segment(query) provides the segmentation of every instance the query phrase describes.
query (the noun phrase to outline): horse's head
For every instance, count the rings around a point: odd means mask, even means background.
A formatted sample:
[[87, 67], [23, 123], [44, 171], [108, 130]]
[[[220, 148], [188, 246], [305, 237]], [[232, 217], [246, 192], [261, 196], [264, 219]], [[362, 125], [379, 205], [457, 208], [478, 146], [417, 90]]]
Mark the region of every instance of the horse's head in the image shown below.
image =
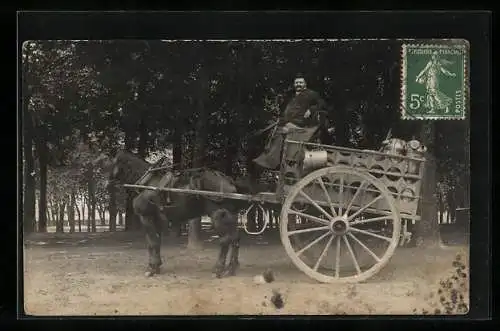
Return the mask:
[[132, 153], [125, 151], [118, 151], [115, 156], [111, 161], [108, 167], [108, 171], [107, 186], [114, 185], [119, 183], [128, 184], [132, 184], [138, 180], [147, 170], [149, 168], [150, 164], [140, 158]]

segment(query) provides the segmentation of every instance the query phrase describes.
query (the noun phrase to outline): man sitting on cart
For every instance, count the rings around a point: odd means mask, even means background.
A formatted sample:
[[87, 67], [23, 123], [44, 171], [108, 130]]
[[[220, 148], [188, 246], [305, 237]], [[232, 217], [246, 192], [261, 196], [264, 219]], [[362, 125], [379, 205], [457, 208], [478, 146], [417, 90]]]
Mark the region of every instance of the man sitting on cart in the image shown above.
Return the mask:
[[[280, 163], [282, 147], [283, 143], [286, 138], [298, 141], [309, 141], [318, 133], [320, 126], [324, 125], [326, 120], [320, 115], [326, 113], [326, 105], [324, 101], [318, 93], [308, 88], [304, 76], [298, 74], [294, 81], [295, 95], [289, 102], [279, 120], [272, 127], [273, 131], [263, 153], [252, 161], [262, 168], [269, 169], [277, 169]], [[253, 184], [257, 179], [256, 172], [250, 172], [250, 179]]]

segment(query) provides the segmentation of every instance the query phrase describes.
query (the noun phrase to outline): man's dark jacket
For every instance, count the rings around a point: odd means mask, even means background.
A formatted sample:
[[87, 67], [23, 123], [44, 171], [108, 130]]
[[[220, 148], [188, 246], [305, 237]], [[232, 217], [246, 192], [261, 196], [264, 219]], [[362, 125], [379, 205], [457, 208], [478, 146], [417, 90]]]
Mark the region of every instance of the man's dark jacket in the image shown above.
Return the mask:
[[[317, 111], [323, 111], [326, 109], [324, 101], [317, 92], [306, 88], [305, 90], [295, 95], [287, 105], [282, 116], [281, 117], [279, 123], [280, 126], [290, 122], [298, 126], [305, 127], [316, 124], [315, 120], [317, 117]], [[310, 110], [311, 114], [307, 119], [303, 117], [307, 110]]]
[[[288, 123], [292, 123], [303, 128], [309, 128], [304, 132], [296, 132], [293, 140], [308, 140], [314, 133], [320, 124], [317, 120], [318, 111], [323, 111], [326, 109], [324, 100], [320, 97], [318, 93], [309, 89], [306, 89], [298, 94], [296, 94], [288, 104], [277, 125], [282, 127]], [[274, 169], [280, 164], [280, 155], [284, 138], [282, 134], [275, 132], [270, 138], [269, 142], [262, 154], [253, 161], [262, 167], [270, 169]], [[311, 115], [307, 119], [303, 117], [307, 110], [311, 111]], [[291, 154], [292, 152], [290, 147]]]

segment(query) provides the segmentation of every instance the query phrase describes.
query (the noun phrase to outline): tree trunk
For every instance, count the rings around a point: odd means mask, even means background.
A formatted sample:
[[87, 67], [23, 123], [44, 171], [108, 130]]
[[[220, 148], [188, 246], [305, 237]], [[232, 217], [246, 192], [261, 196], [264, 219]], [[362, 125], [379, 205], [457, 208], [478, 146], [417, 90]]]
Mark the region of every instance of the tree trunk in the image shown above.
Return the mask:
[[[235, 137], [228, 135], [226, 142], [226, 158], [224, 170], [225, 174], [231, 177], [233, 176], [233, 165], [235, 160], [238, 156], [238, 147], [240, 143], [239, 136]], [[233, 127], [234, 128], [237, 133], [238, 129]], [[228, 133], [232, 131], [233, 130], [228, 130]]]
[[91, 165], [88, 169], [87, 176], [88, 189], [89, 203], [89, 227], [88, 232], [93, 231], [91, 232], [96, 232], [96, 203], [95, 186], [94, 171]]
[[108, 187], [109, 199], [109, 231], [112, 232], [116, 231], [116, 218], [117, 214], [116, 193], [116, 188], [113, 184]]
[[39, 205], [38, 228], [38, 232], [47, 232], [47, 171], [48, 151], [47, 146], [45, 141], [39, 141], [37, 144], [38, 149], [40, 174], [40, 197], [38, 207]]
[[147, 154], [148, 138], [148, 132], [144, 117], [140, 120], [139, 127], [139, 134], [138, 151], [138, 155], [142, 158], [146, 158]]
[[91, 229], [94, 234], [96, 231], [96, 206], [94, 203], [92, 206], [92, 212], [91, 225]]
[[469, 117], [466, 118], [465, 141], [465, 169], [466, 169], [465, 174], [464, 186], [463, 207], [468, 209], [470, 206], [470, 126]]
[[444, 212], [445, 210], [443, 200], [443, 196], [440, 194], [438, 194], [439, 210], [439, 224], [442, 224], [444, 221]]
[[[135, 194], [131, 190], [127, 190], [127, 194], [125, 216], [125, 231], [132, 231], [139, 230], [141, 226], [140, 227], [140, 222], [137, 215], [134, 214], [132, 202]], [[134, 141], [135, 135], [129, 127], [125, 133], [125, 149], [130, 152], [134, 147]]]
[[203, 103], [202, 105], [200, 101], [198, 117], [196, 127], [196, 134], [193, 157], [192, 163], [194, 168], [198, 167], [203, 166], [205, 162], [206, 141], [208, 132], [207, 129], [207, 115], [204, 108]]
[[188, 249], [198, 249], [202, 248], [203, 244], [201, 240], [201, 216], [200, 218], [196, 218], [189, 220], [188, 237]]
[[174, 129], [173, 146], [173, 166], [174, 170], [178, 170], [181, 168], [182, 162], [182, 137], [183, 135], [182, 128], [178, 127]]
[[[30, 233], [36, 230], [35, 228], [36, 224], [36, 186], [34, 174], [35, 168], [35, 161], [33, 153], [33, 144], [35, 136], [35, 128], [32, 115], [29, 110], [28, 103], [25, 101], [22, 103], [23, 119], [23, 137], [24, 169], [23, 179], [24, 183], [23, 217], [23, 229], [24, 233]], [[27, 81], [23, 86], [23, 94], [28, 97], [29, 94]], [[25, 70], [26, 74], [29, 71]]]
[[338, 109], [337, 113], [336, 114], [335, 137], [335, 145], [342, 146], [347, 146], [348, 144], [349, 127], [346, 114], [346, 110], [342, 108], [343, 109]]
[[124, 219], [122, 211], [119, 211], [118, 216], [118, 224], [119, 226], [123, 226], [123, 223]]
[[52, 221], [52, 214], [51, 210], [52, 210], [50, 203], [50, 199], [48, 199], [47, 202], [46, 212], [47, 222], [47, 226], [50, 226]]
[[92, 227], [91, 218], [92, 211], [92, 207], [90, 203], [90, 200], [88, 200], [87, 209], [87, 215], [88, 213], [87, 220], [87, 232], [91, 232]]
[[421, 220], [417, 222], [416, 235], [417, 244], [425, 247], [430, 246], [434, 246], [438, 244], [440, 239], [437, 215], [436, 174], [436, 163], [433, 155], [435, 134], [434, 125], [431, 120], [430, 122], [423, 123], [420, 141], [428, 148], [428, 150], [422, 182], [422, 199], [420, 208], [421, 212]]
[[101, 206], [100, 205], [97, 207], [98, 211], [100, 220], [100, 224], [101, 226], [105, 226], [106, 225], [105, 218], [105, 209]]
[[59, 204], [58, 216], [56, 222], [56, 233], [63, 233], [64, 231], [64, 217], [66, 204], [67, 203], [63, 202]]
[[24, 119], [23, 123], [24, 123], [23, 149], [24, 155], [24, 175], [23, 173], [24, 187], [23, 212], [23, 231], [25, 234], [33, 232], [35, 229], [35, 189], [34, 168], [34, 160], [32, 147], [33, 143], [32, 120], [30, 115], [27, 111], [27, 106], [23, 106], [24, 111], [23, 115]]
[[456, 192], [456, 188], [455, 187], [451, 189], [448, 195], [448, 199], [447, 203], [449, 207], [451, 223], [454, 223], [455, 221], [455, 214], [457, 206], [455, 196]]
[[75, 231], [75, 194], [73, 191], [71, 194], [70, 201], [70, 205], [68, 209], [68, 215], [69, 231], [70, 233], [74, 233]]
[[[208, 134], [208, 126], [207, 124], [208, 116], [205, 102], [207, 98], [208, 90], [208, 76], [204, 68], [200, 68], [199, 82], [200, 82], [198, 93], [198, 99], [197, 110], [198, 118], [196, 124], [196, 134], [194, 148], [193, 158], [192, 162], [194, 168], [204, 166], [206, 147], [206, 142]], [[196, 218], [189, 221], [188, 242], [188, 248], [195, 249], [202, 247], [201, 236], [201, 216], [200, 218]]]
[[87, 204], [87, 200], [85, 195], [82, 195], [82, 203], [81, 208], [82, 218], [80, 223], [79, 221], [79, 232], [81, 232], [81, 226], [82, 222], [85, 223], [85, 211]]
[[48, 201], [48, 210], [50, 210], [50, 216], [48, 220], [48, 224], [49, 226], [53, 226], [56, 225], [58, 217], [58, 211], [59, 207], [57, 203], [54, 203], [53, 198], [49, 198]]

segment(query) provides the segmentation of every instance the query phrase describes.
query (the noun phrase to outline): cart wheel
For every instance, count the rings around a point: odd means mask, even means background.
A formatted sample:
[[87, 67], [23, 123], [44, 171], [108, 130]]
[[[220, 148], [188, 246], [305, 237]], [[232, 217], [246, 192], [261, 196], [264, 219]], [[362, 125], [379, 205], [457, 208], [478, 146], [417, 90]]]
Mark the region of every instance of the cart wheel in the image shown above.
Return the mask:
[[[365, 281], [377, 273], [388, 263], [398, 244], [401, 228], [401, 219], [393, 198], [382, 182], [370, 174], [356, 170], [346, 166], [334, 166], [317, 170], [306, 176], [291, 188], [283, 204], [280, 219], [280, 231], [281, 239], [286, 251], [296, 266], [310, 277], [322, 283], [349, 283]], [[306, 210], [297, 210], [296, 206], [305, 202], [309, 205]], [[297, 222], [297, 217], [302, 220]], [[308, 224], [303, 224], [306, 219]]]

